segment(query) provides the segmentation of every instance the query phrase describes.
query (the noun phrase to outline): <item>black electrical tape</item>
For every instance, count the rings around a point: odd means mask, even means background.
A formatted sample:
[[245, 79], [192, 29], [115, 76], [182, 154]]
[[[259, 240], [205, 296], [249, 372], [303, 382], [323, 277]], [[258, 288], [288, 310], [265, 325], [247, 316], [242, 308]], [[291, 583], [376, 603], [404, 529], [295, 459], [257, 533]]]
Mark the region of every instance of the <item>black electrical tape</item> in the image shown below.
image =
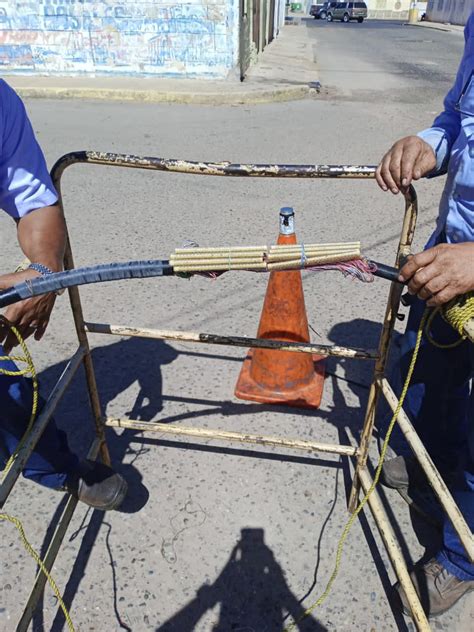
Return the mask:
[[376, 269], [373, 272], [374, 275], [385, 279], [393, 282], [404, 283], [399, 280], [399, 269], [390, 266], [370, 260], [369, 259], [369, 263], [374, 265]]
[[80, 268], [38, 277], [18, 284], [0, 293], [0, 308], [4, 307], [25, 299], [44, 294], [49, 293], [76, 286], [94, 283], [131, 279], [155, 277], [175, 274], [168, 260], [147, 260], [145, 261], [133, 261], [122, 263], [101, 264], [96, 266]]

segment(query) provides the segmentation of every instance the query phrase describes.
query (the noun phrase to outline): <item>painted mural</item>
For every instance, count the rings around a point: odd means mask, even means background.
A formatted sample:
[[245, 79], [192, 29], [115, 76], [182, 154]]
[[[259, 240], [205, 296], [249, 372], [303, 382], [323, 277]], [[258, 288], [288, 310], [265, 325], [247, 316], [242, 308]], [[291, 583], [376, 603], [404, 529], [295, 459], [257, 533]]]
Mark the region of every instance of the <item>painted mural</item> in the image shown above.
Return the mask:
[[238, 23], [238, 0], [170, 0], [148, 0], [119, 2], [115, 0], [29, 0], [24, 1], [0, 0], [0, 69], [27, 74], [115, 74], [199, 76], [225, 76], [237, 61]]

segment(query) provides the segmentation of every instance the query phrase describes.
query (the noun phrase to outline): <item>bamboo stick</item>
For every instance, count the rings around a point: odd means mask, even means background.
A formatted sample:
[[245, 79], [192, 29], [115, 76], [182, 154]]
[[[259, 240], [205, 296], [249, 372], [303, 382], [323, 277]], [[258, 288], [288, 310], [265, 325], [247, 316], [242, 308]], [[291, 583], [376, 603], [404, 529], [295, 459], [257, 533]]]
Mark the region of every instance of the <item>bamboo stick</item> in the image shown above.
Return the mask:
[[196, 265], [194, 266], [203, 265], [226, 264], [228, 265], [233, 264], [244, 264], [261, 263], [264, 261], [262, 256], [258, 257], [239, 258], [229, 257], [221, 257], [209, 259], [208, 258], [198, 259], [170, 259], [170, 263], [173, 267], [177, 265]]
[[229, 250], [237, 252], [267, 251], [267, 247], [265, 244], [264, 246], [228, 247], [222, 247], [200, 248], [179, 248], [175, 249], [174, 253], [179, 254], [189, 254], [195, 252], [205, 253], [209, 253], [220, 252], [224, 250], [228, 251]]
[[306, 244], [284, 245], [279, 246], [275, 247], [271, 247], [268, 249], [270, 252], [274, 252], [299, 251], [303, 249], [309, 251], [313, 250], [324, 251], [335, 251], [347, 249], [360, 249], [360, 243], [348, 243], [346, 244], [330, 244], [326, 245], [314, 244]]
[[172, 253], [170, 256], [170, 261], [178, 260], [220, 259], [228, 258], [235, 259], [253, 259], [258, 258], [262, 259], [264, 255], [264, 251], [240, 252], [224, 251], [213, 253], [198, 253], [178, 254]]
[[249, 271], [300, 269], [314, 265], [319, 265], [342, 262], [361, 258], [360, 242], [337, 242], [320, 244], [283, 244], [272, 245], [269, 250], [264, 246], [195, 248], [191, 249], [177, 249], [170, 256], [170, 262], [176, 272], [197, 272], [239, 270], [251, 270]]
[[360, 251], [360, 247], [356, 245], [349, 246], [329, 248], [319, 248], [315, 247], [311, 248], [303, 247], [293, 248], [271, 249], [268, 252], [268, 256], [281, 256], [287, 254], [295, 254], [303, 252], [306, 253], [310, 253], [314, 252], [319, 253], [324, 253], [328, 252], [333, 253], [348, 251], [353, 251], [355, 250]]
[[306, 259], [303, 266], [301, 259], [297, 259], [290, 261], [284, 261], [268, 263], [266, 267], [269, 271], [293, 269], [302, 269], [313, 266], [350, 261], [359, 258], [352, 253], [348, 255], [331, 255]]
[[328, 251], [326, 252], [321, 252], [313, 251], [301, 253], [281, 253], [276, 254], [270, 253], [267, 257], [267, 261], [272, 262], [296, 260], [302, 261], [306, 261], [310, 259], [329, 257], [344, 257], [349, 256], [352, 258], [360, 258], [360, 251], [356, 250], [345, 250], [347, 251], [333, 252]]
[[192, 264], [185, 264], [173, 265], [174, 272], [183, 272], [218, 271], [241, 270], [266, 270], [268, 265], [264, 262], [259, 263], [254, 263], [250, 264], [246, 263], [239, 263], [234, 264], [230, 267], [228, 263], [222, 264], [206, 264], [202, 265]]

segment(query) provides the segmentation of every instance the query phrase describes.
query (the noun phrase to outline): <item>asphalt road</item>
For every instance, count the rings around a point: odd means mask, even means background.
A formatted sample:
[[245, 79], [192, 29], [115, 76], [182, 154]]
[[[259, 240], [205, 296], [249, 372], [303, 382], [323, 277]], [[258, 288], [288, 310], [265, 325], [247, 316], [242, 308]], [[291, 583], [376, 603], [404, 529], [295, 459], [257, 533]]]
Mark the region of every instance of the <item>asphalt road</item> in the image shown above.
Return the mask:
[[[54, 572], [79, 629], [184, 632], [231, 631], [282, 632], [285, 614], [299, 615], [298, 599], [308, 608], [321, 593], [332, 570], [337, 540], [347, 515], [344, 495], [350, 471], [335, 458], [214, 444], [183, 444], [166, 436], [119, 431], [110, 434], [114, 463], [129, 479], [131, 491], [124, 513], [98, 514], [79, 508]], [[301, 27], [313, 32], [323, 91], [315, 100], [248, 107], [206, 107], [95, 102], [29, 101], [27, 107], [50, 164], [68, 150], [89, 149], [210, 161], [361, 164], [374, 164], [394, 139], [429, 125], [455, 73], [462, 48], [462, 36], [405, 27], [394, 23], [328, 24], [313, 22]], [[275, 243], [280, 206], [295, 206], [299, 241], [362, 241], [364, 251], [375, 259], [392, 263], [401, 224], [402, 200], [380, 192], [372, 181], [233, 180], [84, 166], [68, 169], [63, 182], [66, 214], [77, 264], [166, 256], [188, 238], [205, 245]], [[256, 405], [234, 399], [233, 392], [245, 351], [95, 336], [92, 340], [102, 403], [109, 415], [346, 443], [360, 431], [371, 366], [347, 362], [329, 362], [322, 407], [316, 412]], [[99, 322], [255, 336], [267, 281], [265, 275], [235, 274], [212, 281], [201, 278], [120, 283], [83, 290], [86, 319]], [[354, 526], [346, 547], [340, 576], [324, 606], [299, 624], [300, 630], [350, 632], [413, 631], [413, 624], [399, 614], [390, 589], [394, 576], [369, 515]], [[331, 273], [304, 276], [306, 306], [315, 341], [373, 347], [377, 341], [387, 295], [387, 283], [360, 284]], [[0, 629], [12, 631], [36, 569], [13, 532], [1, 534]], [[45, 341], [31, 346], [46, 391], [74, 349], [74, 333], [66, 297], [59, 300]], [[21, 481], [7, 509], [22, 519], [33, 544], [44, 552], [46, 529], [61, 497]], [[412, 519], [398, 495], [387, 492], [385, 499], [408, 559], [415, 562], [436, 539], [436, 534]], [[84, 453], [91, 435], [83, 383], [79, 379], [65, 399], [57, 416], [75, 448]], [[420, 248], [432, 229], [443, 181], [419, 183], [420, 215], [415, 247]], [[473, 629], [472, 601], [466, 599], [434, 623], [436, 629], [463, 632]], [[11, 221], [1, 216], [1, 269], [10, 270], [20, 258]], [[34, 630], [63, 630], [50, 589], [36, 617]]]
[[319, 65], [323, 85], [336, 88], [338, 93], [355, 100], [369, 101], [376, 104], [385, 103], [390, 100], [408, 105], [418, 105], [422, 108], [432, 104], [439, 109], [439, 96], [446, 93], [450, 87], [463, 50], [464, 40], [461, 30], [449, 33], [426, 27], [409, 27], [404, 22], [368, 20], [361, 24], [354, 22], [347, 24], [340, 22], [329, 23], [319, 20], [304, 20], [316, 42], [315, 57]]

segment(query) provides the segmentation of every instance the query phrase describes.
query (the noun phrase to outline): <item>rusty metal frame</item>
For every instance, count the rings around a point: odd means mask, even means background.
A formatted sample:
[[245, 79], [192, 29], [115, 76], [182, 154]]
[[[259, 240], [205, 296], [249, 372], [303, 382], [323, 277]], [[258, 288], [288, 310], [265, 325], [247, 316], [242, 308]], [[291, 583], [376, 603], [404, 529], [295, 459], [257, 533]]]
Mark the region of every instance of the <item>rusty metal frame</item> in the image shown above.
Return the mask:
[[[94, 422], [96, 437], [88, 453], [91, 458], [99, 457], [106, 463], [111, 463], [105, 436], [105, 426], [130, 428], [209, 440], [234, 441], [315, 452], [326, 452], [357, 458], [348, 508], [353, 512], [357, 504], [360, 490], [367, 492], [373, 482], [367, 464], [369, 448], [373, 433], [378, 398], [382, 394], [394, 410], [398, 401], [385, 377], [388, 353], [402, 289], [398, 283], [391, 283], [380, 340], [377, 351], [297, 343], [189, 332], [174, 332], [85, 322], [78, 287], [68, 289], [79, 347], [54, 388], [29, 440], [0, 488], [0, 507], [5, 502], [26, 461], [80, 364], [84, 364], [88, 391]], [[185, 342], [289, 350], [305, 353], [319, 353], [352, 359], [375, 360], [374, 373], [359, 445], [334, 445], [296, 439], [176, 426], [125, 419], [105, 418], [102, 413], [87, 333], [136, 336]], [[61, 191], [61, 178], [66, 168], [75, 164], [89, 164], [154, 170], [197, 175], [234, 177], [321, 178], [369, 179], [374, 177], [375, 168], [371, 166], [247, 164], [195, 162], [89, 151], [68, 153], [58, 160], [52, 170], [52, 177], [59, 195], [59, 202], [64, 213]], [[376, 489], [368, 502], [396, 573], [406, 593], [417, 629], [426, 632], [431, 629], [412, 582], [400, 547]], [[460, 537], [470, 558], [474, 560], [474, 539], [460, 512], [403, 410], [398, 415], [399, 424]], [[401, 258], [409, 254], [417, 219], [417, 196], [411, 186], [405, 195], [405, 213], [394, 265], [399, 265]], [[47, 551], [44, 565], [51, 569], [77, 504], [73, 498], [69, 498]], [[21, 619], [17, 627], [17, 632], [26, 632], [45, 585], [45, 577], [40, 573], [37, 577]], [[68, 236], [64, 265], [66, 269], [74, 268], [72, 250]]]

